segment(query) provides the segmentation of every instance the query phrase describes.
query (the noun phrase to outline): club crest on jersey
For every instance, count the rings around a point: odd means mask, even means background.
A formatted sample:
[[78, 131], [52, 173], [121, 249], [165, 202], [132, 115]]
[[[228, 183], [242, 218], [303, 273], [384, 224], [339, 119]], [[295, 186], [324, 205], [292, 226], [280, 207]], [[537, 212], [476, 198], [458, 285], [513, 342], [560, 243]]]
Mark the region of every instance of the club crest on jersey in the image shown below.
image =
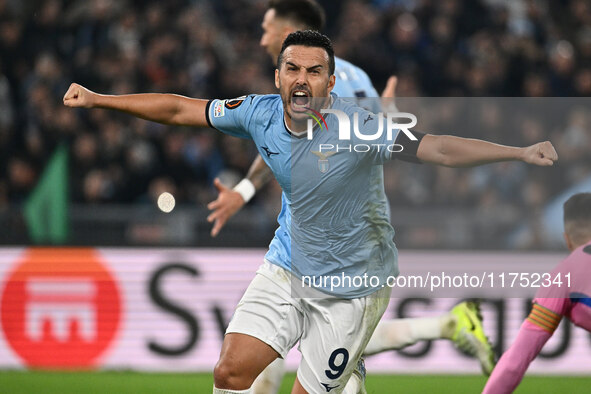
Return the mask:
[[310, 151], [310, 152], [318, 157], [318, 168], [321, 173], [326, 173], [329, 169], [330, 168], [328, 158], [333, 155], [337, 153], [336, 151], [323, 152], [317, 151]]
[[247, 96], [242, 96], [240, 97], [228, 100], [225, 100], [225, 108], [230, 109], [234, 109], [239, 107], [244, 101], [246, 97]]

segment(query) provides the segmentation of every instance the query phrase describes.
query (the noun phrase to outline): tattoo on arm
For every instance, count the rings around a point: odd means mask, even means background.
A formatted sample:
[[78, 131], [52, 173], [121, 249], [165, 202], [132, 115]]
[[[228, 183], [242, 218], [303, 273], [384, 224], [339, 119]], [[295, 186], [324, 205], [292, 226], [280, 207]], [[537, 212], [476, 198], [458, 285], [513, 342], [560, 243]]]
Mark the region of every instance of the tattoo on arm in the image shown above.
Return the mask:
[[259, 154], [249, 169], [247, 177], [253, 184], [258, 191], [272, 178], [272, 173], [270, 169]]

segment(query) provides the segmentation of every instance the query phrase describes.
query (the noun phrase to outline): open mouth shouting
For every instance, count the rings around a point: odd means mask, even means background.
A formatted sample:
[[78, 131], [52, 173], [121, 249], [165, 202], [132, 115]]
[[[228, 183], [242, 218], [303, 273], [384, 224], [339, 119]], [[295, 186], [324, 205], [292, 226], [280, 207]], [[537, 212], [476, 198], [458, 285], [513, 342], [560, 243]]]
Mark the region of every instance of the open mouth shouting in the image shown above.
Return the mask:
[[307, 112], [310, 105], [311, 99], [311, 94], [308, 89], [297, 88], [292, 91], [291, 96], [291, 102], [290, 104], [292, 111], [296, 112], [301, 113]]

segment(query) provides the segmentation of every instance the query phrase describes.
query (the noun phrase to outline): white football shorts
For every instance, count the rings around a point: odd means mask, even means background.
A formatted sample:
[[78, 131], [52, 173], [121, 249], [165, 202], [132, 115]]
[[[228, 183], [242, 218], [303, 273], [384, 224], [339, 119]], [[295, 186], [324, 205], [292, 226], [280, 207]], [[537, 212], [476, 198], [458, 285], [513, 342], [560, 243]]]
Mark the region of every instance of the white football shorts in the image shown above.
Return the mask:
[[308, 393], [340, 393], [344, 388], [389, 302], [391, 288], [387, 286], [366, 297], [351, 299], [321, 298], [293, 298], [291, 294], [291, 274], [284, 269], [266, 261], [260, 267], [239, 303], [225, 333], [239, 333], [253, 336], [269, 345], [284, 358], [292, 347], [300, 340], [299, 349], [302, 355], [302, 360], [297, 372], [298, 379]]

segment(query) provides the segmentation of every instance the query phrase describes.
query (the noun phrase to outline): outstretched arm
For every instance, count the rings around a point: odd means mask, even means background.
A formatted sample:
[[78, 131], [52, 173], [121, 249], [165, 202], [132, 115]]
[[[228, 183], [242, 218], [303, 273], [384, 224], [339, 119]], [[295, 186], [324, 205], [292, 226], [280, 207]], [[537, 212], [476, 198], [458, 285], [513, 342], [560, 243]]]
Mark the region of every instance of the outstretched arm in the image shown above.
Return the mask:
[[438, 136], [425, 134], [417, 150], [417, 157], [420, 161], [451, 167], [470, 167], [490, 163], [504, 161], [519, 160], [531, 164], [542, 166], [551, 166], [559, 158], [551, 143], [547, 141], [522, 148], [500, 145], [481, 140], [444, 135]]
[[530, 364], [536, 357], [539, 353], [552, 334], [541, 329], [528, 321], [525, 321], [522, 325], [515, 341], [509, 349], [504, 353], [494, 369], [483, 391], [483, 394], [508, 394], [514, 391], [521, 381]]
[[209, 215], [207, 220], [214, 223], [213, 227], [211, 231], [211, 236], [214, 237], [219, 233], [227, 221], [243, 207], [254, 195], [257, 190], [258, 190], [272, 178], [272, 172], [259, 154], [248, 171], [247, 177], [240, 182], [234, 189], [230, 189], [222, 184], [218, 179], [214, 180], [214, 184], [219, 193], [217, 199], [208, 204], [208, 208], [213, 212]]
[[[562, 319], [562, 315], [549, 308], [550, 307], [560, 310], [565, 308], [566, 299], [559, 299], [537, 298], [529, 315], [522, 325], [515, 341], [512, 345], [503, 355], [491, 374], [483, 393], [492, 394], [512, 393], [520, 382], [530, 364], [540, 352], [544, 345], [553, 334]], [[548, 305], [549, 307], [543, 306], [542, 304]]]
[[206, 115], [207, 100], [194, 99], [174, 94], [157, 94], [153, 93], [122, 95], [108, 95], [98, 94], [89, 90], [78, 84], [74, 83], [70, 86], [63, 99], [63, 104], [69, 107], [98, 108], [117, 110], [148, 120], [165, 124], [204, 127], [208, 126]]

